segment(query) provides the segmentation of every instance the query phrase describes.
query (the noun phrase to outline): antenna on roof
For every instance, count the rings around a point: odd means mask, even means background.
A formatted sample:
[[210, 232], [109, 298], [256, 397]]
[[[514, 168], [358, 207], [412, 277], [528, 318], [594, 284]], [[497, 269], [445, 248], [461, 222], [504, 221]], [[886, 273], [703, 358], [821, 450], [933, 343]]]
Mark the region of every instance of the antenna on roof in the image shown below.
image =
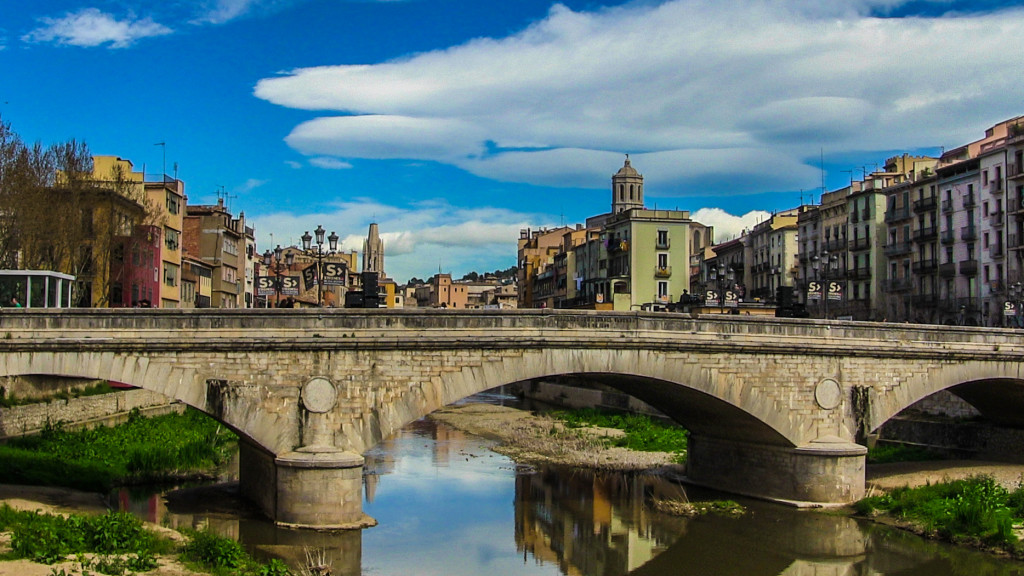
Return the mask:
[[826, 190], [825, 181], [825, 173], [823, 165], [823, 146], [820, 149], [820, 166], [821, 186], [822, 194], [824, 194]]

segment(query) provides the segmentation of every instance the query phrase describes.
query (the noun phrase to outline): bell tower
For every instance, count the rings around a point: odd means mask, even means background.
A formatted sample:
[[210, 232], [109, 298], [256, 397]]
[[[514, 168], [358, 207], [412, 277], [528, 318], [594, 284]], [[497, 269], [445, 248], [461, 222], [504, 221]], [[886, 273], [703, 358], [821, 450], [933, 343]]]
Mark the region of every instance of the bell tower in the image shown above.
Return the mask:
[[628, 153], [623, 166], [612, 178], [612, 215], [636, 208], [644, 209], [643, 193], [643, 176], [636, 171], [631, 165]]

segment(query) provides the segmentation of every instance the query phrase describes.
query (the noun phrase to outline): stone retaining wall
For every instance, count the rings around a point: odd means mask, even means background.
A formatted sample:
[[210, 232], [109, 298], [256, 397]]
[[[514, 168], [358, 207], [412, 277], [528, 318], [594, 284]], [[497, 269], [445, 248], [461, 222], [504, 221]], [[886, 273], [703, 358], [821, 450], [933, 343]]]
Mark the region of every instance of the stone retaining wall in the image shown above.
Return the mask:
[[172, 412], [184, 412], [185, 404], [171, 401], [164, 395], [146, 390], [137, 389], [110, 393], [101, 395], [51, 401], [0, 409], [0, 439], [36, 433], [43, 429], [48, 422], [54, 423], [63, 422], [70, 428], [100, 424], [113, 424], [126, 419], [131, 410], [138, 408], [149, 416]]

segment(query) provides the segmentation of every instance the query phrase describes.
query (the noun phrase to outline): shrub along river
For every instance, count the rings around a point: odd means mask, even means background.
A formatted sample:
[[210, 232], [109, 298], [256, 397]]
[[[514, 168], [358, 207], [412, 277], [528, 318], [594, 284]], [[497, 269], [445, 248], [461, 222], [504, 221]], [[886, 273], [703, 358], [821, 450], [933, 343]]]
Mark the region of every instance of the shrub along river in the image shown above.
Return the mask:
[[593, 473], [579, 470], [520, 465], [490, 450], [491, 442], [427, 419], [414, 422], [366, 455], [364, 511], [380, 522], [367, 530], [331, 533], [279, 529], [256, 515], [236, 496], [230, 483], [176, 491], [167, 495], [115, 493], [115, 502], [148, 520], [173, 526], [206, 527], [238, 539], [257, 557], [282, 557], [293, 566], [301, 565], [307, 549], [321, 550], [332, 562], [335, 575], [507, 575], [560, 574], [590, 576], [647, 575], [755, 576], [760, 575], [838, 576], [842, 575], [961, 576], [1024, 575], [1024, 564], [920, 538], [899, 530], [838, 515], [796, 510], [762, 502], [742, 500], [749, 512], [741, 517], [707, 515], [695, 518], [676, 517], [655, 511], [651, 502], [657, 498], [719, 499], [732, 497], [704, 492], [651, 474]]

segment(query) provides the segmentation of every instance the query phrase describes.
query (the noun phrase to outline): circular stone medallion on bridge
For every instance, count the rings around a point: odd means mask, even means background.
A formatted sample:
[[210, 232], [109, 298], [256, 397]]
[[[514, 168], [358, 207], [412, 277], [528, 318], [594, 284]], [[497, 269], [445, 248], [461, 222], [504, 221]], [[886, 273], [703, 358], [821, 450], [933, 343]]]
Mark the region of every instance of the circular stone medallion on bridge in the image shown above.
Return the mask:
[[817, 404], [823, 409], [830, 410], [837, 408], [840, 404], [842, 399], [842, 392], [839, 383], [835, 380], [827, 377], [818, 383], [815, 390], [815, 399]]
[[337, 400], [338, 394], [336, 389], [329, 379], [320, 377], [316, 377], [307, 382], [304, 386], [301, 395], [304, 407], [310, 412], [317, 413], [325, 413], [330, 411], [335, 405]]

